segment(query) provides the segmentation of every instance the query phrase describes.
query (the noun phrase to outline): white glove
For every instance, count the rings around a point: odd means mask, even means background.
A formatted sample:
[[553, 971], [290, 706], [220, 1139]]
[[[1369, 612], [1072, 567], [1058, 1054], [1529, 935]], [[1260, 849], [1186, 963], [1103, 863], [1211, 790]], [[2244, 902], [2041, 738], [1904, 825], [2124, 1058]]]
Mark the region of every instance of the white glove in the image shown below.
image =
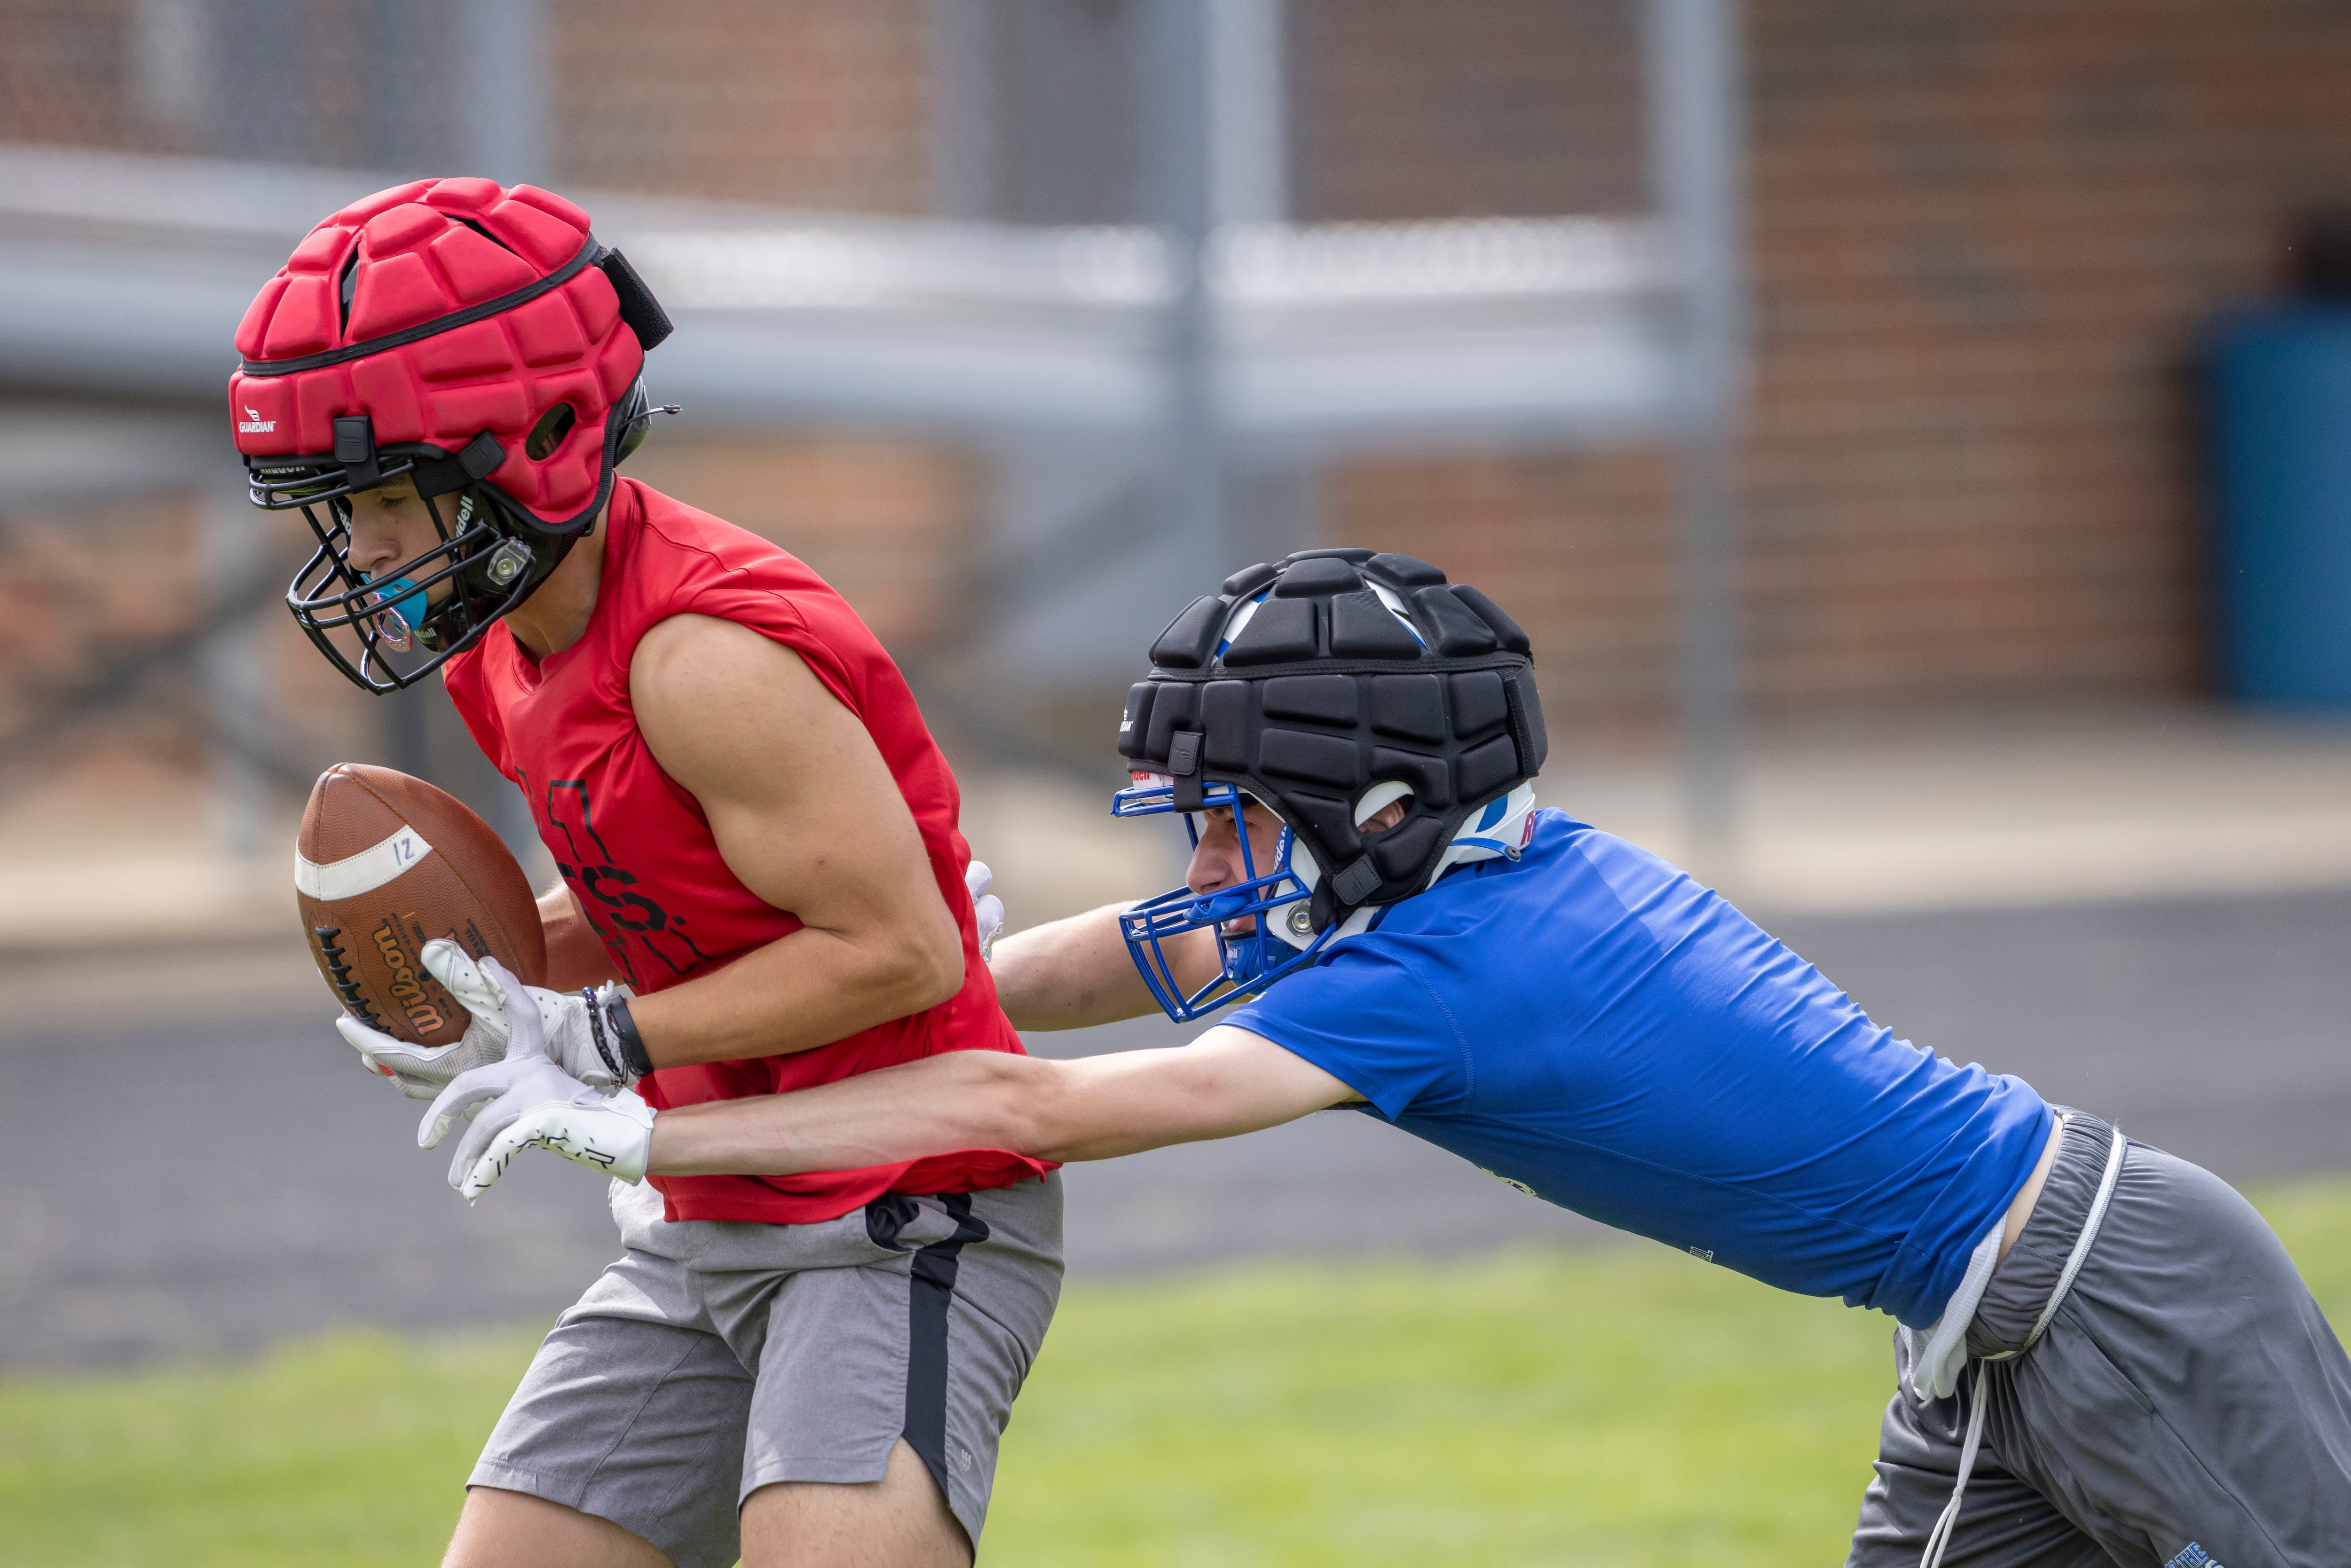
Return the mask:
[[977, 930], [979, 950], [984, 961], [992, 961], [992, 946], [1001, 931], [1006, 917], [1002, 901], [991, 894], [992, 872], [985, 862], [975, 860], [969, 862], [967, 873], [967, 885], [973, 901]]
[[532, 1146], [545, 1147], [576, 1163], [633, 1185], [645, 1176], [654, 1110], [626, 1089], [608, 1094], [591, 1088], [553, 1059], [520, 983], [501, 967], [495, 971], [509, 996], [511, 1015], [517, 1020], [504, 1060], [468, 1071], [442, 1091], [418, 1126], [420, 1146], [434, 1148], [459, 1117], [474, 1118], [448, 1168], [449, 1184], [469, 1200], [478, 1199], [498, 1178], [519, 1152]]
[[430, 1100], [458, 1076], [473, 1069], [499, 1061], [507, 1054], [510, 1031], [507, 982], [534, 1003], [549, 1057], [584, 1082], [611, 1089], [617, 1082], [596, 1048], [588, 1016], [588, 1004], [579, 996], [521, 985], [494, 959], [485, 958], [478, 967], [457, 944], [444, 937], [425, 943], [420, 955], [423, 966], [471, 1015], [473, 1020], [459, 1041], [437, 1049], [413, 1045], [370, 1028], [347, 1015], [335, 1019], [336, 1028], [371, 1070], [394, 1079], [405, 1097]]

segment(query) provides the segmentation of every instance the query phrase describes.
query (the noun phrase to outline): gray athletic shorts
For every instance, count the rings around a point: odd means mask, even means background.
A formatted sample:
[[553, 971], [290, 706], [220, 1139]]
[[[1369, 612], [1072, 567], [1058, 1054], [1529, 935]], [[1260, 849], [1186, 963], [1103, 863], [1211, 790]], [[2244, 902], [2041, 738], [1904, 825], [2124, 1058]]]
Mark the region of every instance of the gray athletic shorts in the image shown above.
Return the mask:
[[[2039, 1342], [2018, 1360], [1990, 1364], [1985, 1433], [1944, 1568], [2338, 1568], [2351, 1561], [2351, 1363], [2273, 1232], [2240, 1194], [2203, 1169], [2132, 1139], [2111, 1203], [2078, 1277]], [[1886, 1411], [1876, 1478], [1866, 1491], [1847, 1568], [1913, 1568], [1952, 1490], [1977, 1373], [1971, 1364], [1954, 1396], [1919, 1406], [1898, 1391]], [[2023, 1345], [2057, 1282], [2095, 1195], [2115, 1133], [2105, 1122], [2072, 1112], [2054, 1166], [2029, 1223], [1989, 1283], [1968, 1336], [1971, 1356]], [[1896, 1335], [1897, 1377], [1907, 1374], [1904, 1336]]]
[[738, 1508], [754, 1490], [778, 1481], [878, 1481], [903, 1436], [938, 1483], [971, 1543], [979, 1541], [992, 1486], [998, 1437], [1056, 1306], [1061, 1273], [1061, 1186], [1056, 1174], [1006, 1188], [919, 1199], [891, 1196], [828, 1223], [664, 1222], [659, 1193], [614, 1183], [612, 1204], [626, 1250], [557, 1322], [491, 1436], [468, 1484], [528, 1493], [612, 1521], [662, 1549], [679, 1568], [724, 1568], [739, 1557]]

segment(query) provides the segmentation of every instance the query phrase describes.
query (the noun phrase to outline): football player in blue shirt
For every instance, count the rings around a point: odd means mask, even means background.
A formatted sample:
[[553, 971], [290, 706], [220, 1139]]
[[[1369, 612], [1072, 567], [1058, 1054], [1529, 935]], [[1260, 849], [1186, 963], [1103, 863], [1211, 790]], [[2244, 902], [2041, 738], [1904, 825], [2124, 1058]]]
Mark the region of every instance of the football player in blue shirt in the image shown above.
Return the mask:
[[2351, 1364], [2273, 1233], [2225, 1183], [2087, 1114], [2053, 1108], [2021, 1080], [1949, 1062], [1892, 1035], [1801, 957], [1670, 863], [1563, 812], [1533, 807], [1546, 745], [1526, 636], [1489, 598], [1416, 559], [1360, 550], [1315, 550], [1237, 574], [1163, 632], [1120, 726], [1134, 781], [1114, 802], [1118, 816], [1181, 813], [1196, 844], [1186, 887], [1020, 933], [994, 956], [1001, 1003], [1021, 1029], [1081, 1028], [1163, 1009], [1179, 1021], [1244, 1004], [1189, 1045], [1068, 1061], [956, 1052], [791, 1095], [682, 1107], [643, 1127], [537, 1064], [518, 1027], [515, 1055], [455, 1082], [424, 1124], [431, 1137], [467, 1107], [480, 1110], [452, 1166], [452, 1184], [478, 1196], [522, 1147], [546, 1146], [599, 1168], [684, 1174], [836, 1170], [986, 1146], [1070, 1162], [1238, 1134], [1349, 1105], [1458, 1154], [1527, 1192], [1786, 1289], [1894, 1315], [1897, 1376], [1849, 1563], [2009, 1568], [2341, 1564], [2351, 1539]]

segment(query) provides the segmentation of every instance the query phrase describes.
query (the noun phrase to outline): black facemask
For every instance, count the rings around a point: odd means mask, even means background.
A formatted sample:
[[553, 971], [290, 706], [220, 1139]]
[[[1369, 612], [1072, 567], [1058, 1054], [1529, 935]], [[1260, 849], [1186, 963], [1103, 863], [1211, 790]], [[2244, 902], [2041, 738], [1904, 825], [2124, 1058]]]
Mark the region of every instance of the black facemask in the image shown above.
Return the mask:
[[[250, 499], [258, 507], [301, 510], [319, 543], [287, 591], [287, 606], [311, 643], [355, 685], [381, 695], [413, 685], [479, 642], [491, 625], [524, 603], [590, 528], [608, 497], [612, 470], [643, 442], [653, 411], [640, 380], [607, 423], [604, 492], [572, 528], [551, 529], [484, 481], [506, 453], [486, 431], [454, 455], [429, 445], [376, 447], [367, 415], [339, 417], [332, 456], [247, 459]], [[434, 522], [438, 543], [408, 560], [369, 575], [350, 565], [351, 494], [403, 477], [412, 478]]]

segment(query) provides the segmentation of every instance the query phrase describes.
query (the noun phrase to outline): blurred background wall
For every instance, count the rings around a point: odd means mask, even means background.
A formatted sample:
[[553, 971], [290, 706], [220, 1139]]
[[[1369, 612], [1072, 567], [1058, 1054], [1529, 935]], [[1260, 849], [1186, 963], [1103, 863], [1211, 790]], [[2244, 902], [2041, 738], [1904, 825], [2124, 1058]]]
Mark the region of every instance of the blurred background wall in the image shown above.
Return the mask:
[[[749, 0], [664, 8], [563, 0], [0, 0], [0, 825], [26, 867], [73, 833], [269, 850], [315, 768], [340, 756], [379, 755], [497, 804], [435, 697], [379, 703], [338, 688], [273, 607], [301, 530], [244, 508], [218, 398], [235, 313], [316, 216], [402, 175], [465, 171], [535, 179], [580, 198], [674, 306], [682, 331], [648, 363], [655, 392], [686, 403], [633, 464], [641, 477], [779, 541], [831, 576], [914, 672], [939, 728], [967, 763], [1107, 774], [1107, 715], [1153, 626], [1225, 569], [1308, 544], [1356, 543], [1418, 554], [1491, 590], [1533, 632], [1555, 733], [1577, 755], [1656, 749], [1708, 656], [1692, 618], [1690, 407], [1713, 406], [1734, 449], [1736, 692], [1752, 722], [1906, 722], [1966, 709], [2194, 697], [2215, 681], [2193, 365], [2208, 322], [2273, 287], [2297, 214], [2351, 199], [2351, 8], [2307, 0], [2044, 5], [1991, 0]], [[1694, 372], [1691, 229], [1675, 217], [1672, 28], [1698, 19], [1725, 50], [1724, 356]]]
[[[1742, 489], [1748, 691], [1767, 711], [2202, 692], [2210, 670], [2190, 373], [2199, 333], [2216, 311], [2271, 288], [2294, 214], [2351, 193], [2351, 126], [2340, 93], [2351, 64], [2351, 11], [2303, 4], [2039, 5], [1985, 0], [1760, 0], [1747, 8], [1755, 374]], [[1639, 211], [1643, 198], [1625, 72], [1594, 68], [1628, 38], [1611, 9], [1527, 4], [1432, 7], [1377, 4], [1318, 6], [1306, 25], [1299, 107], [1317, 216], [1381, 218], [1451, 212]], [[1547, 695], [1579, 718], [1651, 718], [1673, 700], [1667, 480], [1654, 452], [1541, 455], [1382, 455], [1344, 464], [1329, 476], [1322, 536], [1422, 551], [1472, 580], [1500, 580], [1538, 639]], [[1613, 152], [1598, 171], [1554, 153], [1562, 145]]]
[[[908, 670], [965, 789], [964, 828], [1021, 925], [1174, 883], [1175, 825], [1110, 822], [1111, 716], [1156, 628], [1225, 570], [1296, 548], [1344, 542], [1415, 552], [1487, 589], [1533, 632], [1554, 744], [1541, 798], [1694, 866], [1907, 1039], [2031, 1082], [2235, 1178], [2340, 1168], [2351, 1090], [2351, 5], [2330, 0], [0, 0], [0, 1368], [244, 1345], [350, 1322], [496, 1322], [554, 1311], [611, 1249], [598, 1194], [551, 1161], [465, 1211], [408, 1145], [411, 1108], [352, 1070], [293, 931], [283, 852], [310, 779], [335, 759], [389, 761], [473, 800], [543, 869], [527, 824], [432, 688], [381, 701], [350, 690], [304, 643], [278, 601], [308, 538], [298, 517], [248, 507], [223, 405], [234, 323], [310, 224], [359, 196], [418, 174], [476, 172], [565, 191], [650, 279], [679, 325], [647, 366], [664, 419], [628, 471], [797, 551], [837, 582]], [[1071, 1235], [1078, 1274], [1297, 1251], [1450, 1256], [1511, 1240], [1588, 1240], [1592, 1228], [1353, 1116], [1072, 1172]], [[1144, 1021], [1029, 1041], [1058, 1054], [1174, 1039]], [[2259, 678], [2254, 638], [2307, 679]]]

